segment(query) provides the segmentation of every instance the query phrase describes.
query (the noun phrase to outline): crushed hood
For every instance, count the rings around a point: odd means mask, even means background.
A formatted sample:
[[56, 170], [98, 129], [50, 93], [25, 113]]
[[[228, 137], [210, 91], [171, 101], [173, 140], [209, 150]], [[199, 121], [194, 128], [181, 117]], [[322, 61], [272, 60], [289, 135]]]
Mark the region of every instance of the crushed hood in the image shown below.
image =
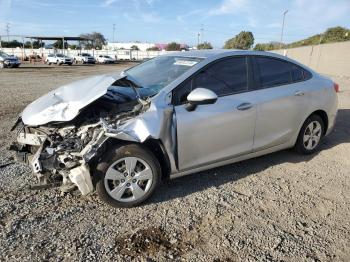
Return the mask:
[[23, 123], [29, 126], [37, 126], [46, 124], [50, 122], [54, 122], [69, 121], [76, 117], [82, 109], [94, 101], [106, 94], [109, 87], [117, 80], [122, 78], [124, 76], [116, 75], [101, 75], [87, 78], [82, 80], [76, 81], [58, 88], [41, 97], [30, 104], [25, 108], [21, 116]]

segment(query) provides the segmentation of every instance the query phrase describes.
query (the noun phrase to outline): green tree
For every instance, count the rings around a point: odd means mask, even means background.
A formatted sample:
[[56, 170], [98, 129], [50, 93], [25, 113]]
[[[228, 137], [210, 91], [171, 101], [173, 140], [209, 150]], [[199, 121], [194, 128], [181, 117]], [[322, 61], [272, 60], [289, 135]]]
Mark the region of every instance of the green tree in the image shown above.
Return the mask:
[[22, 47], [22, 43], [20, 43], [20, 42], [16, 40], [11, 40], [13, 41], [3, 41], [1, 42], [1, 46], [5, 48], [11, 48]]
[[245, 31], [241, 31], [239, 34], [232, 38], [226, 41], [224, 47], [226, 49], [241, 49], [245, 50], [249, 49], [253, 46], [254, 42], [254, 37], [252, 33], [253, 32]]
[[[61, 39], [59, 40], [58, 40], [53, 44], [54, 48], [59, 49], [63, 49], [63, 44], [61, 43], [63, 43]], [[64, 44], [64, 48], [66, 49], [68, 48], [68, 44], [65, 40]]]
[[338, 26], [336, 27], [335, 27], [327, 29], [325, 33], [323, 34], [324, 42], [337, 42], [350, 40], [350, 30], [347, 29], [343, 27]]
[[131, 48], [131, 50], [140, 50], [138, 46], [136, 45], [132, 45]]
[[[102, 34], [98, 32], [91, 32], [93, 33], [88, 33], [80, 34], [80, 37], [86, 38], [90, 40], [85, 40], [81, 41], [81, 44], [87, 49], [95, 48], [100, 49], [102, 49], [102, 46], [106, 44], [107, 42], [103, 34]], [[91, 41], [92, 39], [93, 43], [92, 45]]]
[[159, 47], [155, 46], [147, 48], [147, 51], [160, 51]]
[[70, 49], [75, 50], [79, 49], [79, 46], [75, 44], [70, 44], [69, 47]]
[[172, 42], [168, 44], [166, 48], [166, 51], [180, 51], [181, 49], [181, 45], [175, 42]]
[[210, 42], [204, 42], [202, 43], [197, 45], [197, 49], [213, 49], [213, 47]]
[[279, 49], [285, 47], [285, 45], [280, 43], [281, 42], [270, 42], [268, 43], [259, 43], [255, 45], [254, 50], [261, 51], [267, 51]]

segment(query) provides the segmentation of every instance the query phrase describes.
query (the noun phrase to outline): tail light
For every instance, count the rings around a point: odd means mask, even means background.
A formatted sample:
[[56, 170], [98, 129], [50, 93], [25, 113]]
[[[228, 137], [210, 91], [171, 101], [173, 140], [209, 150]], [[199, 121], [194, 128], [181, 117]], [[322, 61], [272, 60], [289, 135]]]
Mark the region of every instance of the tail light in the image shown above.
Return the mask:
[[337, 94], [339, 91], [339, 84], [335, 83], [334, 84], [334, 89]]

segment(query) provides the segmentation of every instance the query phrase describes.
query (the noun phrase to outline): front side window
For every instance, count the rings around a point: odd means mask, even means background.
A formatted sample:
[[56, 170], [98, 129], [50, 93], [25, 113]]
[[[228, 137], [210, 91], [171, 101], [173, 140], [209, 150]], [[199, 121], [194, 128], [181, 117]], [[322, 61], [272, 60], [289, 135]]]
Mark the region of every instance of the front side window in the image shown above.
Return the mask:
[[291, 68], [290, 63], [277, 59], [265, 57], [256, 57], [255, 60], [256, 60], [258, 75], [259, 77], [260, 87], [263, 88], [292, 83], [292, 79]]
[[247, 90], [248, 83], [247, 72], [247, 64], [246, 57], [239, 57], [235, 58], [231, 58], [223, 60], [218, 62], [206, 69], [201, 71], [195, 78], [194, 81], [195, 87], [200, 87], [209, 89], [216, 93], [218, 96], [222, 96], [231, 94]]
[[187, 96], [190, 92], [196, 88], [205, 88], [211, 90], [219, 96], [229, 95], [245, 91], [248, 89], [248, 82], [247, 57], [234, 57], [232, 58], [228, 58], [217, 62], [203, 69], [197, 74], [193, 77], [174, 90], [173, 95], [173, 102], [176, 104], [181, 104], [187, 102]]

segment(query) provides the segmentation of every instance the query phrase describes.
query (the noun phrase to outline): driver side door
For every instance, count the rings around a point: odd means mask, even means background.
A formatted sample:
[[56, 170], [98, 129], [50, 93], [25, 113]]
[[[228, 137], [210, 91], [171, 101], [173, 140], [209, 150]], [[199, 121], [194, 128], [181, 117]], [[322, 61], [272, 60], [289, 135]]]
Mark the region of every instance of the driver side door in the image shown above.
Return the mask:
[[[174, 90], [173, 95], [173, 101], [176, 117], [177, 130], [178, 160], [179, 170], [181, 171], [210, 164], [214, 162], [227, 160], [234, 157], [252, 152], [256, 115], [254, 92], [249, 90], [250, 80], [249, 67], [249, 61], [246, 56], [227, 58], [213, 63], [205, 68]], [[187, 101], [186, 100], [188, 94], [193, 90], [198, 87], [210, 89], [219, 96], [215, 104], [210, 104], [198, 105], [194, 111], [188, 111], [186, 108]]]

